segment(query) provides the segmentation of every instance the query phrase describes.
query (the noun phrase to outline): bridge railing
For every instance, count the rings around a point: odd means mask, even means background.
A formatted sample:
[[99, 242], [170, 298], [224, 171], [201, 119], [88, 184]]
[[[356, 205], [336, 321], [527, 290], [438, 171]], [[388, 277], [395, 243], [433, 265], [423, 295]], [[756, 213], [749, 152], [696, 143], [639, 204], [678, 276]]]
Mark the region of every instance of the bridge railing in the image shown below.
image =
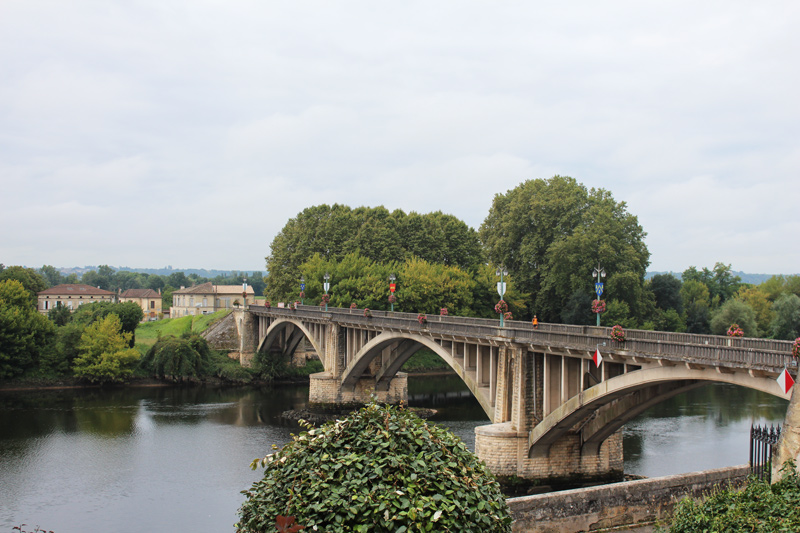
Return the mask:
[[417, 320], [418, 314], [372, 310], [369, 318], [363, 316], [363, 309], [329, 308], [327, 313], [316, 306], [299, 306], [296, 310], [252, 305], [249, 309], [254, 312], [315, 320], [330, 320], [357, 325], [368, 328], [394, 329], [468, 338], [508, 338], [519, 343], [591, 351], [605, 343], [605, 350], [677, 361], [694, 362], [719, 366], [736, 366], [777, 372], [792, 360], [791, 353], [792, 342], [767, 339], [743, 338], [638, 330], [627, 330], [625, 343], [611, 340], [609, 327], [540, 323], [536, 330], [529, 322], [509, 320], [502, 329], [497, 319], [462, 317], [451, 315], [427, 315], [427, 324], [423, 327]]

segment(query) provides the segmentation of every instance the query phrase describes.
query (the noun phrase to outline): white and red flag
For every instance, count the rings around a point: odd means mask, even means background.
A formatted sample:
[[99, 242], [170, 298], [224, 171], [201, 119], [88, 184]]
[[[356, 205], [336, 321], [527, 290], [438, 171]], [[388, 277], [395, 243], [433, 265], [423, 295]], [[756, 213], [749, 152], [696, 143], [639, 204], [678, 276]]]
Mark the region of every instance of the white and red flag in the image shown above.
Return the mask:
[[777, 381], [782, 390], [784, 394], [788, 394], [795, 382], [795, 381], [785, 367], [781, 374], [778, 376]]
[[600, 364], [601, 364], [603, 359], [601, 353], [600, 355], [599, 348], [594, 352], [592, 359], [596, 366], [597, 367], [599, 368]]

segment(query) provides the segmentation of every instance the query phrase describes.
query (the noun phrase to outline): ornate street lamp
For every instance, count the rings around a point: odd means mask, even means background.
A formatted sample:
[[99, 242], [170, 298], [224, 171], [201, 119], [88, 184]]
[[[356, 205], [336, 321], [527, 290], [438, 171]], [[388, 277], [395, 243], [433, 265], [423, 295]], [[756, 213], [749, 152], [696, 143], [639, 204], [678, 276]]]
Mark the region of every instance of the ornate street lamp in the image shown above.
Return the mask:
[[247, 304], [247, 280], [245, 277], [243, 280], [243, 308], [245, 308], [246, 310]]
[[[502, 302], [506, 291], [506, 284], [503, 280], [503, 276], [508, 274], [507, 268], [501, 266], [496, 269], [496, 275], [500, 277], [500, 282], [498, 282], [497, 289], [499, 295]], [[500, 326], [504, 328], [504, 312], [500, 312]]]
[[[600, 262], [598, 260], [598, 266], [594, 268], [592, 273], [592, 277], [598, 279], [595, 283], [595, 291], [597, 295], [597, 300], [599, 301], [603, 292], [604, 284], [599, 280], [606, 277], [606, 273], [604, 269], [600, 266]], [[600, 326], [600, 312], [596, 313], [597, 317], [597, 326]]]
[[[327, 271], [323, 276], [325, 281], [324, 283], [324, 287], [325, 295], [327, 296], [330, 285], [329, 281], [331, 276]], [[327, 313], [328, 309], [328, 301], [326, 301], [325, 304], [325, 310]]]
[[396, 289], [395, 281], [396, 277], [393, 273], [389, 275], [390, 289], [390, 299], [389, 297], [390, 305], [390, 311], [393, 312], [393, 308], [394, 300], [393, 296]]

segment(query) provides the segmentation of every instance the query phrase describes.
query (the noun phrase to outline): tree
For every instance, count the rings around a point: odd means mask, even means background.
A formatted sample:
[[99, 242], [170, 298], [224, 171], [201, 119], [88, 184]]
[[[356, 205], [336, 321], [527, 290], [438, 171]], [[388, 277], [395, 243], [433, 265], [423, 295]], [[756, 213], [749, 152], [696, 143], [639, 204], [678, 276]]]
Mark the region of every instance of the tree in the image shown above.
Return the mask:
[[101, 265], [96, 271], [94, 270], [84, 273], [81, 278], [82, 283], [96, 287], [105, 290], [112, 290], [112, 279], [114, 275], [114, 270], [107, 265]]
[[126, 333], [130, 334], [130, 346], [133, 347], [135, 340], [135, 331], [144, 316], [141, 307], [137, 304], [133, 302], [116, 303], [104, 302], [95, 302], [80, 306], [73, 314], [73, 320], [82, 325], [88, 325], [111, 314], [117, 315], [120, 319], [122, 331]]
[[122, 332], [120, 318], [115, 314], [110, 314], [103, 318], [98, 320], [87, 326], [82, 335], [79, 345], [79, 356], [74, 360], [73, 369], [75, 375], [93, 382], [106, 383], [114, 383], [123, 382], [131, 377], [134, 369], [140, 357], [139, 351], [128, 347], [132, 334]]
[[63, 305], [55, 305], [57, 306], [49, 310], [47, 315], [50, 320], [57, 326], [63, 326], [67, 324], [72, 318], [72, 312], [67, 306]]
[[699, 281], [706, 285], [709, 291], [710, 297], [710, 301], [713, 307], [717, 307], [730, 298], [737, 292], [741, 284], [741, 278], [738, 276], [734, 276], [731, 270], [731, 266], [716, 262], [712, 271], [704, 267], [700, 272], [693, 266], [683, 272], [682, 277], [683, 282], [690, 281]]
[[246, 500], [240, 509], [237, 531], [241, 533], [273, 532], [277, 515], [293, 516], [306, 531], [324, 531], [329, 533], [385, 531], [447, 531], [492, 533], [511, 531], [511, 517], [499, 486], [492, 475], [458, 438], [439, 426], [427, 424], [409, 411], [373, 403], [343, 419], [308, 431], [296, 437], [275, 454], [253, 462], [253, 468], [264, 465], [264, 476], [245, 492]]
[[747, 304], [755, 313], [756, 321], [758, 328], [757, 336], [766, 336], [769, 332], [770, 324], [774, 318], [774, 314], [772, 310], [772, 304], [768, 298], [768, 296], [760, 287], [742, 286], [736, 296], [736, 299], [740, 300]]
[[675, 309], [678, 313], [682, 312], [683, 303], [680, 295], [681, 281], [671, 273], [665, 274], [657, 274], [652, 277], [648, 284], [648, 288], [654, 293], [656, 306], [662, 310]]
[[44, 265], [39, 269], [39, 273], [45, 278], [49, 287], [53, 287], [59, 285], [63, 283], [64, 276], [54, 266], [50, 265]]
[[784, 294], [778, 298], [772, 307], [774, 314], [774, 318], [771, 324], [771, 332], [773, 338], [787, 340], [793, 340], [800, 336], [800, 297], [794, 294]]
[[[599, 263], [611, 275], [630, 272], [639, 285], [643, 285], [649, 254], [644, 243], [645, 234], [636, 217], [628, 213], [624, 202], [616, 202], [607, 190], [587, 188], [572, 178], [556, 176], [548, 180], [529, 180], [504, 194], [497, 194], [487, 217], [482, 224], [479, 234], [491, 263], [505, 265], [514, 277], [521, 291], [531, 295], [532, 305], [541, 320], [558, 322], [566, 305], [576, 291], [584, 291], [590, 298], [594, 291], [590, 270]], [[638, 307], [633, 301], [628, 306]]]
[[49, 351], [56, 328], [49, 320], [30, 306], [30, 295], [21, 282], [15, 279], [0, 280], [0, 379], [12, 378], [36, 367], [41, 356]]
[[48, 287], [47, 282], [44, 277], [31, 268], [27, 268], [19, 266], [9, 266], [0, 272], [0, 281], [9, 280], [16, 280], [20, 282], [28, 293], [29, 301], [33, 309], [38, 308], [38, 300], [37, 293], [44, 290]]
[[711, 332], [716, 335], [724, 335], [730, 326], [737, 323], [743, 331], [745, 336], [750, 337], [755, 337], [758, 333], [758, 328], [755, 313], [751, 307], [741, 300], [733, 299], [729, 299], [717, 310], [712, 315], [710, 326]]
[[700, 281], [694, 279], [690, 279], [683, 282], [681, 289], [681, 297], [684, 304], [686, 329], [688, 333], [704, 334], [709, 332], [710, 306], [709, 295], [709, 291], [706, 285]]
[[169, 378], [175, 381], [182, 381], [186, 378], [200, 377], [206, 374], [210, 356], [210, 350], [205, 339], [199, 335], [187, 333], [179, 337], [168, 336], [160, 338], [148, 351], [141, 363], [143, 367], [153, 372], [159, 378]]
[[401, 210], [390, 212], [383, 207], [352, 209], [346, 206], [336, 204], [309, 207], [288, 222], [273, 240], [267, 262], [266, 296], [274, 300], [281, 300], [296, 291], [300, 275], [300, 266], [316, 254], [326, 261], [340, 261], [348, 254], [357, 254], [377, 263], [399, 263], [416, 256], [431, 263], [438, 263], [468, 269], [476, 267], [482, 262], [482, 254], [477, 234], [463, 222], [452, 216], [439, 212], [421, 215], [414, 213], [407, 215]]

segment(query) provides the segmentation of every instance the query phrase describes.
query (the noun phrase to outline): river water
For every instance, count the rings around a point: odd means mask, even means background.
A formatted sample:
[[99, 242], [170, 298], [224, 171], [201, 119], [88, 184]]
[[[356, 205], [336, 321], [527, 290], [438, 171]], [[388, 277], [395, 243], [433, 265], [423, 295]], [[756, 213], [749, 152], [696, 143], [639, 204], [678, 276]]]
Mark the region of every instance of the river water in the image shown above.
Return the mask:
[[[77, 390], [0, 393], [0, 532], [24, 523], [60, 533], [99, 531], [129, 532], [182, 530], [204, 532], [232, 531], [243, 497], [240, 493], [258, 479], [259, 473], [248, 468], [251, 461], [270, 452], [271, 446], [285, 444], [298, 427], [279, 418], [283, 410], [303, 408], [307, 404], [308, 385], [258, 389], [238, 388], [132, 388], [111, 391]], [[762, 393], [726, 385], [709, 385], [659, 404], [628, 424], [624, 430], [625, 472], [650, 477], [747, 463], [750, 423], [782, 423], [788, 402]], [[489, 423], [480, 407], [457, 377], [410, 377], [409, 386], [410, 404], [437, 409], [433, 421], [448, 427], [474, 449], [474, 426]]]

